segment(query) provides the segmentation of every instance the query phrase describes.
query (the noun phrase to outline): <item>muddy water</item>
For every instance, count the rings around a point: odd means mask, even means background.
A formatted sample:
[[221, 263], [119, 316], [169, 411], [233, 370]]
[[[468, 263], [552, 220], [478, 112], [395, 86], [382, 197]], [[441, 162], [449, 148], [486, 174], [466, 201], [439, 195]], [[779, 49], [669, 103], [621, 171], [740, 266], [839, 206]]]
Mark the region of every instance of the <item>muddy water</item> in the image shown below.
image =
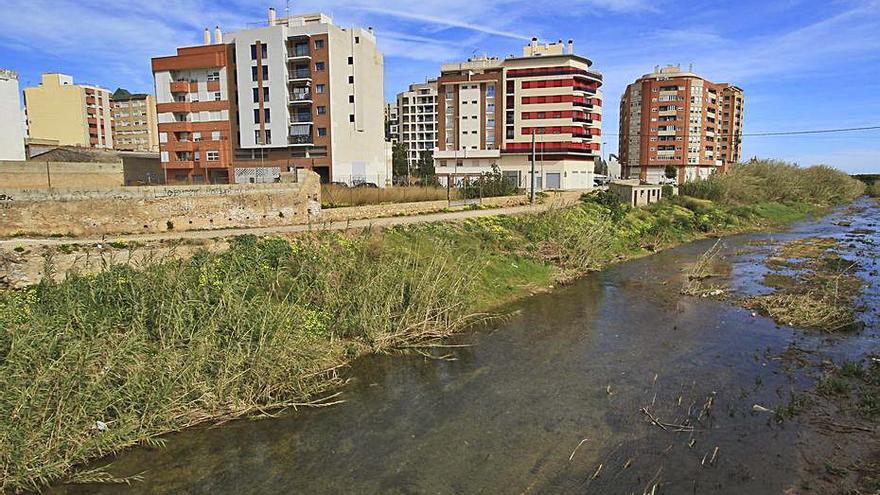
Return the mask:
[[[350, 371], [351, 385], [344, 390], [345, 403], [331, 408], [302, 410], [277, 419], [235, 422], [222, 427], [195, 429], [169, 436], [165, 449], [137, 448], [114, 459], [109, 471], [120, 476], [142, 473], [144, 481], [131, 486], [89, 485], [55, 487], [54, 493], [641, 493], [660, 483], [655, 493], [778, 493], [798, 485], [801, 459], [810, 442], [797, 420], [777, 424], [770, 414], [752, 411], [755, 403], [771, 408], [788, 402], [790, 393], [811, 386], [813, 380], [777, 357], [793, 344], [816, 352], [815, 359], [839, 359], [876, 350], [877, 314], [870, 310], [862, 315], [866, 328], [853, 336], [830, 338], [785, 327], [724, 302], [678, 295], [683, 271], [715, 242], [709, 239], [595, 273], [575, 284], [516, 304], [508, 321], [458, 338], [466, 347], [435, 350], [437, 355], [450, 354], [454, 360], [427, 359], [422, 356], [373, 356], [357, 361]], [[880, 307], [876, 272], [880, 238], [877, 233], [851, 234], [854, 229], [880, 229], [880, 208], [842, 211], [819, 221], [806, 222], [785, 233], [726, 238], [723, 251], [730, 273], [728, 282], [738, 295], [761, 292], [762, 261], [781, 241], [817, 235], [850, 239], [873, 285], [866, 288], [864, 302], [871, 308]], [[689, 417], [695, 431], [673, 431]], [[645, 408], [666, 427], [653, 424], [641, 409]], [[711, 396], [708, 414], [695, 420]], [[834, 225], [841, 220], [853, 222], [850, 226]]]

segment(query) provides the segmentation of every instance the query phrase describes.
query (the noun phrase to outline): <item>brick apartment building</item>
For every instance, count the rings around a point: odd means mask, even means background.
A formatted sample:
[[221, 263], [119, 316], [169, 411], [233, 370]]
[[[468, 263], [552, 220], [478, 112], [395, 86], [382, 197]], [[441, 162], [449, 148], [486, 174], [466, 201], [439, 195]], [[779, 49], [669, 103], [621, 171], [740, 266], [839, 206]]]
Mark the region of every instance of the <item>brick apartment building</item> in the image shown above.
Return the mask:
[[540, 44], [534, 39], [524, 48], [522, 56], [503, 59], [488, 57], [473, 58], [463, 63], [443, 65], [438, 82], [438, 146], [434, 154], [436, 173], [444, 180], [458, 181], [488, 172], [497, 165], [506, 179], [524, 189], [531, 185], [531, 160], [534, 149], [536, 162], [535, 189], [579, 189], [593, 187], [594, 159], [600, 156], [601, 136], [602, 75], [591, 68], [592, 61], [574, 53], [573, 41], [569, 41], [567, 51], [563, 42]]
[[623, 178], [637, 178], [649, 183], [657, 184], [663, 181], [668, 167], [675, 168], [675, 180], [679, 183], [705, 178], [716, 171], [723, 171], [741, 159], [743, 90], [727, 83], [713, 83], [689, 71], [685, 72], [676, 66], [658, 67], [651, 73], [643, 76], [627, 87], [620, 101], [620, 125], [619, 152]]
[[108, 149], [113, 147], [113, 124], [110, 92], [106, 89], [91, 85], [75, 84], [72, 76], [58, 73], [44, 73], [39, 87], [29, 87], [24, 90], [28, 135], [30, 139], [51, 141], [61, 145]]
[[281, 172], [303, 167], [316, 171], [324, 181], [374, 182], [387, 174], [383, 119], [383, 59], [371, 29], [342, 29], [323, 13], [277, 18], [274, 9], [270, 9], [267, 25], [223, 35], [217, 28], [213, 42], [207, 29], [203, 46], [180, 48], [175, 56], [152, 59], [156, 88], [161, 158], [170, 182], [218, 183], [272, 182]]

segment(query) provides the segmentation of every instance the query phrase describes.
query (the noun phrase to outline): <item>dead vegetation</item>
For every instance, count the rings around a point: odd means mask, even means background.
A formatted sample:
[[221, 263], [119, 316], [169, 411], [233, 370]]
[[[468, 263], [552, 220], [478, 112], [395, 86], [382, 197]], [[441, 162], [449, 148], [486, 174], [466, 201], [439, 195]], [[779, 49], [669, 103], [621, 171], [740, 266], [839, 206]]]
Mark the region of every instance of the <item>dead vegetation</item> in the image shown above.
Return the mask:
[[765, 286], [775, 289], [771, 293], [758, 295], [745, 299], [742, 304], [775, 320], [780, 324], [829, 332], [836, 332], [854, 328], [857, 324], [855, 309], [855, 300], [861, 290], [862, 282], [855, 274], [858, 264], [841, 256], [842, 248], [835, 238], [813, 238], [794, 240], [781, 246], [776, 254], [768, 258], [766, 264], [771, 271], [764, 277]]

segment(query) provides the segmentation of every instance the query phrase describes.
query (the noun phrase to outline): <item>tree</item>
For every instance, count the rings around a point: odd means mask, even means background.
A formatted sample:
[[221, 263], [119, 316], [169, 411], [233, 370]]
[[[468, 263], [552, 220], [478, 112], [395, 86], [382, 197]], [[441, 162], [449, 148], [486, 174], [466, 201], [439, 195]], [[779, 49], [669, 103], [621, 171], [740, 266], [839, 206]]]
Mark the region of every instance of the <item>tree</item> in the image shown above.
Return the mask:
[[409, 172], [407, 157], [408, 149], [406, 145], [402, 143], [394, 143], [392, 149], [392, 173], [395, 179], [407, 176]]
[[676, 168], [672, 165], [667, 165], [665, 169], [665, 176], [670, 179], [674, 179], [677, 177], [678, 173]]
[[432, 150], [426, 150], [421, 152], [417, 165], [417, 174], [427, 181], [431, 179], [435, 174], [435, 169]]

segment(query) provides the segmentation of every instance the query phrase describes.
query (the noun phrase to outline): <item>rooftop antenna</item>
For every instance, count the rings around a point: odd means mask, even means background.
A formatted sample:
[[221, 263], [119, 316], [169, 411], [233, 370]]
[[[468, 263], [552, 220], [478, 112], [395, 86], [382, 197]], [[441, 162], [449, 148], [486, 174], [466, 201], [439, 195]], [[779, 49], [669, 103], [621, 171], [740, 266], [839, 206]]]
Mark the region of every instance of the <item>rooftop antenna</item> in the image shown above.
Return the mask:
[[290, 0], [286, 0], [285, 11], [285, 18], [289, 19], [290, 15]]

